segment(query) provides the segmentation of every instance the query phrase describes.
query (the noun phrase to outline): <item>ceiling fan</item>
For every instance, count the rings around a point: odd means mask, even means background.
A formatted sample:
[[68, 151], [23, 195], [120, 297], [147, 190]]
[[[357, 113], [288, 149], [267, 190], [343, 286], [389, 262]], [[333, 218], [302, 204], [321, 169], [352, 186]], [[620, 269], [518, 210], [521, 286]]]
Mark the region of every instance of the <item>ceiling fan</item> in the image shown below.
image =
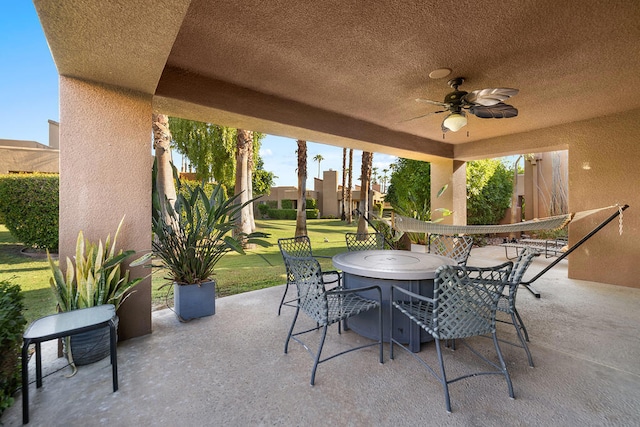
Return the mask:
[[502, 102], [518, 94], [519, 90], [510, 88], [487, 88], [468, 92], [457, 89], [464, 81], [464, 77], [457, 77], [448, 81], [449, 86], [455, 90], [445, 96], [444, 102], [418, 98], [415, 101], [438, 106], [444, 109], [432, 112], [406, 120], [405, 121], [414, 120], [434, 114], [449, 112], [441, 124], [443, 133], [450, 131], [456, 132], [467, 124], [466, 111], [480, 118], [509, 118], [518, 116], [518, 110], [512, 106]]

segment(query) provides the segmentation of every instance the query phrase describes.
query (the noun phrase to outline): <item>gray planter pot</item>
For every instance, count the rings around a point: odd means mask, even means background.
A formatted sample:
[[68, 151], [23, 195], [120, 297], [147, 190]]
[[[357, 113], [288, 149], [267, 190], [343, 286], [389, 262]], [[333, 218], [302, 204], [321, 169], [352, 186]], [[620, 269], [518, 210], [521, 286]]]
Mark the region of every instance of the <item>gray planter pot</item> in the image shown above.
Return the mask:
[[181, 320], [186, 320], [213, 315], [215, 314], [215, 287], [216, 283], [214, 280], [200, 284], [180, 285], [174, 283], [174, 310]]
[[[75, 365], [80, 366], [91, 364], [101, 360], [110, 355], [110, 329], [107, 325], [105, 328], [94, 330], [73, 335], [70, 338], [72, 354]], [[66, 340], [63, 338], [64, 352], [66, 356]], [[116, 318], [116, 327], [118, 323], [118, 318]]]

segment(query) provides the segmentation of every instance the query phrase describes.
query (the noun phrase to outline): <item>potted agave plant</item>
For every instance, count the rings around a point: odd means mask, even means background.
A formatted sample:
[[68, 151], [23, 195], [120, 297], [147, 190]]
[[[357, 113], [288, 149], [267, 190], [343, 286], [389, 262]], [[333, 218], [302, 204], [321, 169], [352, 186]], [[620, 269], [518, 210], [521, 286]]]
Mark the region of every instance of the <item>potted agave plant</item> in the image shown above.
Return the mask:
[[239, 195], [227, 197], [223, 186], [219, 184], [215, 185], [210, 195], [206, 194], [203, 183], [193, 186], [184, 185], [184, 191], [180, 191], [183, 185], [176, 179], [178, 190], [177, 198], [173, 208], [169, 203], [165, 203], [167, 211], [163, 213], [156, 198], [153, 230], [155, 237], [152, 243], [153, 255], [161, 260], [167, 272], [168, 285], [173, 285], [174, 295], [174, 310], [180, 320], [189, 320], [215, 314], [215, 295], [216, 283], [213, 277], [216, 265], [224, 255], [230, 252], [244, 253], [243, 244], [257, 244], [261, 246], [271, 245], [260, 238], [268, 236], [264, 233], [257, 232], [249, 234], [235, 232], [235, 223], [243, 207], [249, 203], [239, 204]]
[[[130, 279], [129, 270], [123, 270], [122, 264], [125, 259], [134, 253], [134, 250], [116, 251], [117, 238], [125, 217], [122, 218], [112, 239], [109, 234], [104, 243], [100, 240], [96, 243], [84, 238], [82, 230], [78, 235], [74, 260], [66, 258], [66, 275], [61, 270], [48, 253], [48, 258], [51, 271], [50, 285], [56, 297], [58, 310], [63, 312], [106, 304], [113, 304], [117, 310], [130, 294], [129, 292], [144, 278]], [[65, 342], [65, 351], [70, 363], [74, 365], [86, 365], [102, 359], [110, 354], [108, 326], [104, 331], [100, 330], [77, 334], [67, 338]]]

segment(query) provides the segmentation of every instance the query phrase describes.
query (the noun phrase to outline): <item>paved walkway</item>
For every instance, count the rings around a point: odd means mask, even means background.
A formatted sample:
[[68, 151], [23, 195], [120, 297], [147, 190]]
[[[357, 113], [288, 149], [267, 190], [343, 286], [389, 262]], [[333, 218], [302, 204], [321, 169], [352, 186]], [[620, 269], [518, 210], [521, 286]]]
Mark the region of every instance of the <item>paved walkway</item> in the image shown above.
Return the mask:
[[[396, 359], [390, 362], [385, 344], [385, 364], [379, 365], [375, 348], [358, 351], [320, 365], [314, 387], [308, 386], [312, 360], [302, 347], [293, 342], [288, 355], [283, 354], [283, 345], [294, 310], [286, 307], [280, 317], [276, 313], [283, 286], [218, 299], [216, 316], [181, 324], [170, 310], [153, 312], [153, 334], [118, 344], [120, 390], [112, 394], [109, 359], [81, 368], [73, 378], [65, 378], [68, 368], [45, 378], [42, 390], [31, 385], [30, 425], [41, 426], [209, 426], [218, 425], [241, 426], [324, 426], [421, 425], [464, 426], [569, 426], [640, 425], [640, 290], [567, 279], [565, 260], [535, 283], [543, 298], [537, 299], [521, 288], [517, 302], [530, 334], [535, 368], [529, 368], [523, 350], [503, 344], [517, 399], [510, 400], [504, 380], [493, 376], [472, 378], [450, 385], [453, 414], [446, 413], [440, 384], [407, 354], [398, 350]], [[474, 248], [468, 265], [494, 265], [504, 261], [504, 249], [500, 247]], [[447, 351], [448, 370], [453, 374], [476, 362], [462, 346], [454, 355]], [[365, 340], [351, 331], [338, 336], [334, 328], [326, 343], [328, 352]], [[21, 425], [21, 400], [19, 396], [0, 421], [6, 426]], [[55, 359], [55, 346], [48, 346], [43, 361], [44, 375], [64, 365], [64, 359]], [[536, 259], [526, 279], [553, 260]], [[434, 344], [423, 344], [421, 354], [434, 361]], [[498, 325], [501, 337], [516, 338], [509, 325]], [[474, 341], [481, 350], [491, 346], [491, 340], [479, 338]]]

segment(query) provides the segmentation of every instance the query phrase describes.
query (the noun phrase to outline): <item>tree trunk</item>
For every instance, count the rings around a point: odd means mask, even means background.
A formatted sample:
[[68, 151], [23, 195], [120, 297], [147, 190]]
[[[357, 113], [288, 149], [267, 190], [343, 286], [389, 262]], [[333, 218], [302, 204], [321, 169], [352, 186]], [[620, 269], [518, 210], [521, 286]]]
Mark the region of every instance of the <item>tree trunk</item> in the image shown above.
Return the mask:
[[[246, 177], [247, 181], [247, 186], [248, 200], [253, 199], [253, 190], [252, 179], [254, 167], [254, 141], [253, 132], [251, 132], [251, 141], [248, 145], [248, 152], [247, 175]], [[254, 206], [253, 201], [247, 205], [247, 210], [249, 217], [250, 230], [253, 232], [256, 230], [254, 212]]]
[[295, 236], [300, 236], [307, 235], [306, 218], [306, 190], [307, 168], [307, 152], [306, 141], [302, 140], [297, 140], [298, 148], [297, 152], [298, 156], [298, 191], [297, 212]]
[[[239, 204], [245, 204], [249, 199], [247, 184], [249, 146], [253, 140], [251, 131], [242, 130], [238, 129], [236, 141], [236, 171], [235, 194], [240, 194], [238, 201]], [[251, 228], [250, 219], [248, 213], [248, 205], [241, 210], [239, 217], [236, 220], [236, 232], [251, 234]], [[245, 241], [242, 245], [245, 246]]]
[[349, 149], [349, 159], [348, 176], [347, 199], [347, 207], [348, 205], [347, 214], [347, 224], [351, 224], [353, 220], [352, 209], [353, 205], [352, 204], [352, 184], [353, 172], [352, 174], [353, 168], [353, 149]]
[[347, 148], [343, 148], [342, 174], [342, 190], [341, 194], [342, 198], [342, 207], [341, 220], [344, 221], [346, 220], [346, 214], [345, 210], [346, 204], [346, 191], [347, 193], [346, 187], [347, 183], [346, 182], [346, 177], [347, 171], [346, 166]]
[[171, 134], [169, 128], [168, 115], [154, 113], [152, 116], [152, 125], [154, 141], [153, 145], [154, 147], [157, 169], [156, 186], [163, 215], [167, 217], [166, 201], [173, 207], [177, 197], [173, 177], [171, 151], [170, 147], [171, 139]]
[[361, 182], [361, 189], [360, 210], [361, 216], [358, 223], [358, 233], [368, 233], [368, 228], [365, 218], [369, 218], [369, 195], [370, 179], [371, 175], [373, 154], [365, 151], [362, 155]]

